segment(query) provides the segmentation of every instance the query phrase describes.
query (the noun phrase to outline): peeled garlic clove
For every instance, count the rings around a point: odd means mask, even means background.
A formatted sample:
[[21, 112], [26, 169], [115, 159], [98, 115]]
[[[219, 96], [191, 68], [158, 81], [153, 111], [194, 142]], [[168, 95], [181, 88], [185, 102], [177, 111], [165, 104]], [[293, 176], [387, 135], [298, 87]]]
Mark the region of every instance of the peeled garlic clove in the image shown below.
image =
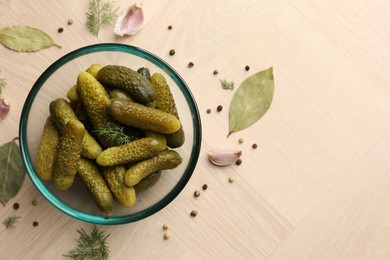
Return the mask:
[[238, 149], [214, 149], [208, 152], [209, 161], [218, 166], [226, 166], [235, 163], [240, 157], [242, 153], [242, 151]]
[[138, 32], [142, 25], [144, 20], [144, 16], [142, 6], [141, 4], [132, 4], [128, 9], [121, 12], [118, 16], [114, 29], [114, 33], [121, 36], [128, 35], [133, 35]]

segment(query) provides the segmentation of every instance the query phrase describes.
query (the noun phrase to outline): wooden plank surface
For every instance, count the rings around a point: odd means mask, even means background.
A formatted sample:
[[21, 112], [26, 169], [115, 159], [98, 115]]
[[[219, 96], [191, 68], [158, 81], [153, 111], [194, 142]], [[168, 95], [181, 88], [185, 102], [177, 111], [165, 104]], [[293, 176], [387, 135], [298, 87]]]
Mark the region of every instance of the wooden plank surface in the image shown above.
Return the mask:
[[[146, 20], [143, 28], [136, 36], [122, 38], [115, 36], [110, 28], [103, 28], [98, 38], [89, 33], [84, 25], [88, 1], [42, 1], [0, 0], [0, 28], [15, 24], [24, 24], [39, 28], [51, 35], [63, 48], [50, 48], [34, 53], [17, 53], [0, 46], [0, 78], [6, 78], [8, 83], [2, 94], [11, 101], [11, 112], [0, 124], [0, 144], [4, 144], [18, 135], [19, 119], [25, 98], [37, 78], [50, 64], [70, 51], [86, 45], [105, 42], [118, 42], [141, 47], [163, 58], [179, 72], [193, 92], [201, 114], [203, 138], [201, 154], [193, 176], [186, 187], [174, 201], [158, 213], [144, 220], [126, 225], [98, 227], [109, 233], [110, 259], [390, 259], [389, 219], [390, 149], [390, 2], [385, 0], [310, 1], [306, 0], [196, 1], [181, 0], [143, 1]], [[0, 224], [0, 259], [65, 259], [62, 255], [75, 246], [76, 229], [92, 229], [90, 225], [65, 216], [49, 204], [26, 177], [21, 191], [4, 206], [0, 205], [0, 221], [15, 213], [22, 217], [14, 230], [7, 230]], [[238, 86], [248, 75], [270, 67], [274, 68], [275, 94], [271, 109], [258, 123], [227, 138], [228, 108], [233, 92], [221, 89], [219, 79], [233, 80]], [[243, 150], [242, 164], [221, 168], [211, 165], [207, 159], [207, 151], [218, 147], [237, 147]], [[198, 199], [193, 197], [194, 190], [200, 189], [205, 182], [209, 187]], [[162, 224], [169, 224], [170, 240], [163, 240]], [[121, 0], [114, 3], [121, 8], [127, 7], [130, 2]], [[200, 213], [195, 219], [189, 216], [191, 209], [197, 209]], [[220, 103], [225, 108], [219, 113], [214, 111]], [[171, 48], [176, 50], [174, 57], [167, 54]], [[12, 206], [17, 201], [20, 207], [16, 212]], [[235, 182], [228, 183], [229, 176], [235, 176]], [[75, 21], [70, 27], [66, 23], [69, 18]], [[33, 220], [40, 222], [38, 227], [32, 227]], [[195, 65], [190, 69], [186, 66], [191, 60]], [[56, 33], [59, 27], [64, 27], [64, 33]], [[38, 206], [31, 205], [32, 199], [37, 199]], [[250, 147], [254, 142], [259, 147], [255, 150]], [[240, 137], [244, 138], [244, 144], [237, 143]], [[245, 65], [250, 65], [250, 71], [245, 71]], [[212, 75], [216, 68], [220, 74]], [[214, 112], [206, 114], [209, 107]]]

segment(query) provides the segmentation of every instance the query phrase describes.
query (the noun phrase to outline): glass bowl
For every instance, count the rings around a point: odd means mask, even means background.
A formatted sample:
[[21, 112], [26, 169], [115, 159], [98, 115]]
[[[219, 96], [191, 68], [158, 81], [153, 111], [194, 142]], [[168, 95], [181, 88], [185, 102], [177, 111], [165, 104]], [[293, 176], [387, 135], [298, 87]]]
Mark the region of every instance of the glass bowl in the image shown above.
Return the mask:
[[[164, 61], [148, 51], [132, 46], [120, 44], [97, 44], [84, 47], [69, 53], [56, 61], [44, 71], [42, 75], [38, 78], [27, 97], [22, 111], [19, 129], [20, 145], [23, 161], [30, 179], [42, 195], [55, 207], [64, 213], [72, 217], [85, 222], [103, 225], [110, 225], [123, 224], [140, 220], [157, 212], [170, 203], [184, 188], [194, 171], [199, 155], [201, 144], [201, 124], [197, 105], [187, 85], [174, 69]], [[106, 215], [98, 209], [92, 198], [81, 182], [76, 180], [70, 189], [63, 191], [56, 188], [51, 181], [44, 181], [40, 179], [35, 170], [35, 161], [43, 130], [43, 126], [49, 114], [49, 105], [52, 100], [59, 98], [66, 98], [66, 94], [70, 87], [75, 84], [79, 73], [86, 70], [90, 65], [96, 63], [106, 65], [113, 64], [126, 66], [136, 70], [141, 67], [147, 67], [151, 73], [159, 72], [166, 78], [174, 97], [182, 126], [185, 133], [185, 143], [180, 147], [175, 149], [184, 160], [177, 168], [165, 171], [155, 185], [147, 190], [137, 195], [137, 200], [133, 208], [123, 208], [118, 204], [110, 216]]]

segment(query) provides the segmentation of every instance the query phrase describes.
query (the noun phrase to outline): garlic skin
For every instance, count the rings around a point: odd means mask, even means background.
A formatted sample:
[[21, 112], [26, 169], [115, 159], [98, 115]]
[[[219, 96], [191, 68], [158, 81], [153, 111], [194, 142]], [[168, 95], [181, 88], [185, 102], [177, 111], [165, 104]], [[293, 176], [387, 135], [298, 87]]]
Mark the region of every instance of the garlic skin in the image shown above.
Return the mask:
[[132, 4], [127, 10], [123, 10], [118, 16], [114, 29], [114, 33], [120, 36], [129, 35], [133, 35], [137, 33], [141, 27], [143, 23], [144, 19], [142, 4]]
[[219, 166], [225, 166], [230, 165], [236, 162], [240, 157], [242, 153], [242, 151], [238, 149], [228, 149], [224, 148], [222, 149], [214, 149], [209, 151], [208, 154], [209, 159], [212, 164]]

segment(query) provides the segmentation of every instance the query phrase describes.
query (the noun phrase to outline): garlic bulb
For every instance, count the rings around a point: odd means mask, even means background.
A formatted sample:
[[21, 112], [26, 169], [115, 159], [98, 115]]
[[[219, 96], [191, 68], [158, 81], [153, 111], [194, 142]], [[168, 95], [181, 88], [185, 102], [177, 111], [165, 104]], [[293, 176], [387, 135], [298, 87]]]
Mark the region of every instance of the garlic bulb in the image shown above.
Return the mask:
[[141, 4], [132, 4], [127, 10], [123, 10], [118, 16], [114, 29], [114, 33], [121, 36], [128, 35], [133, 35], [137, 33], [141, 27], [143, 23], [144, 19], [143, 9]]
[[238, 149], [215, 149], [208, 152], [209, 161], [218, 166], [226, 166], [235, 163], [240, 157], [242, 153], [242, 151]]

